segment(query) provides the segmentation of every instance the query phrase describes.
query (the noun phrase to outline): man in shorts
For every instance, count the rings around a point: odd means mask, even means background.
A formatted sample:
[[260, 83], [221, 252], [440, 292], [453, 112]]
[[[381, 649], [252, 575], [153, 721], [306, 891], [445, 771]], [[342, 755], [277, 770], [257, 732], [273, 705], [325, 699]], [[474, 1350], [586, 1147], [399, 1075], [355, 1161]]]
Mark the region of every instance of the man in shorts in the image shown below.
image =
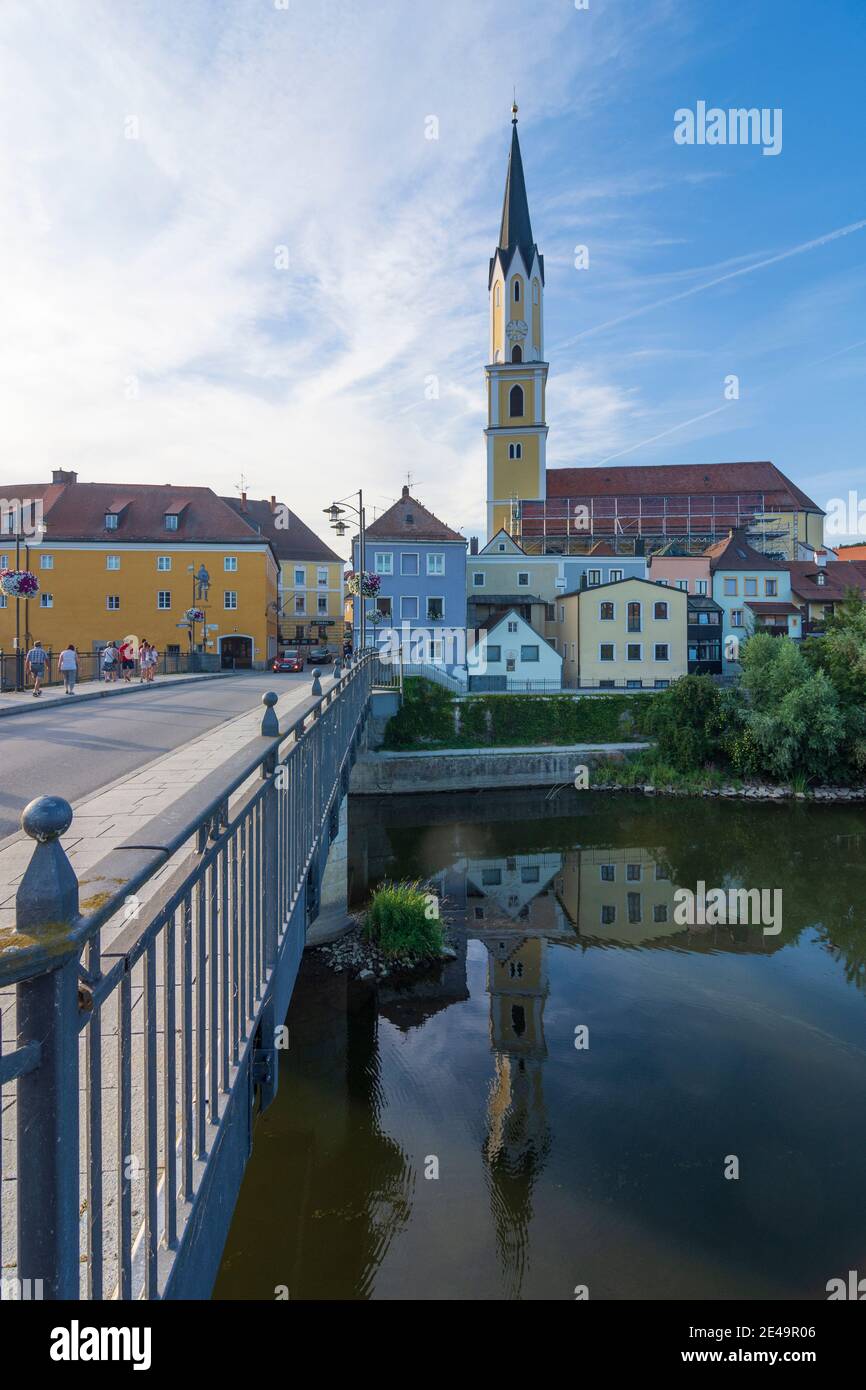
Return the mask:
[[27, 652], [25, 660], [25, 670], [28, 675], [33, 677], [34, 684], [33, 697], [42, 696], [42, 683], [48, 658], [48, 656], [39, 639], [36, 639], [32, 648]]

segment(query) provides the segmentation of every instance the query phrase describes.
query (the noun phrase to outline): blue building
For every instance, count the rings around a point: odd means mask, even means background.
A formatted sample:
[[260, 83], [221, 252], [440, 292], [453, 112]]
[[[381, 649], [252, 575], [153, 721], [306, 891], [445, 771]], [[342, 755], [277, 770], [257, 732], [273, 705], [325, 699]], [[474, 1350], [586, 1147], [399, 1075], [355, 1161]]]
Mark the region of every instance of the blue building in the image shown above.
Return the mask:
[[743, 528], [732, 528], [727, 538], [709, 547], [703, 554], [709, 557], [712, 580], [712, 597], [722, 610], [723, 638], [723, 670], [726, 675], [739, 671], [738, 645], [755, 632], [764, 631], [797, 639], [802, 636], [800, 611], [792, 599], [790, 573], [786, 567], [756, 550], [748, 541]]
[[[420, 504], [404, 485], [400, 499], [365, 530], [365, 570], [379, 576], [380, 586], [377, 598], [366, 600], [367, 641], [393, 653], [398, 642], [407, 663], [440, 663], [449, 669], [465, 667], [466, 617], [466, 539]], [[353, 540], [353, 569], [359, 569], [359, 537]], [[354, 635], [356, 650], [359, 643], [356, 617]]]

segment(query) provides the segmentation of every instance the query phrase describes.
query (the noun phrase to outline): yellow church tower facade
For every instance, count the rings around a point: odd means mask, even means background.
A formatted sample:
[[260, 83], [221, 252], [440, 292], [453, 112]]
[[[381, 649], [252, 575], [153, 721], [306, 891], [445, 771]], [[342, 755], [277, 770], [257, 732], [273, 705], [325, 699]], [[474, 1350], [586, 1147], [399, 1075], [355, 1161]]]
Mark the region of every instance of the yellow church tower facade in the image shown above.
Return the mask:
[[523, 499], [542, 500], [546, 497], [546, 389], [548, 365], [544, 359], [544, 262], [533, 239], [517, 126], [517, 104], [512, 107], [512, 135], [499, 240], [489, 268], [490, 341], [488, 364], [485, 368], [488, 420], [485, 432], [487, 451], [487, 540], [501, 528], [519, 536], [519, 513], [515, 504]]

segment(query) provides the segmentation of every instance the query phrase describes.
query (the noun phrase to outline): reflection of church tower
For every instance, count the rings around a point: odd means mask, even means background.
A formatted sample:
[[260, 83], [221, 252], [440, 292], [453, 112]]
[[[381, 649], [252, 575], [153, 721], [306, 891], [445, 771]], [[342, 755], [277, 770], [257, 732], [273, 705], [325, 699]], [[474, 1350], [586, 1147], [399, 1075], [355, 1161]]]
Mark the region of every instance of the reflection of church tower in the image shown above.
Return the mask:
[[543, 322], [544, 262], [533, 240], [517, 126], [517, 104], [513, 108], [513, 127], [499, 241], [489, 267], [490, 327], [489, 363], [485, 368], [488, 400], [487, 455], [487, 540], [503, 526], [510, 534], [519, 534], [521, 527], [512, 502], [518, 499], [543, 499], [546, 495], [546, 447], [545, 398], [548, 364], [544, 361]]
[[520, 1296], [528, 1238], [532, 1188], [543, 1167], [551, 1143], [543, 1095], [543, 1064], [546, 1054], [543, 1027], [543, 1010], [548, 991], [546, 968], [546, 943], [542, 938], [520, 939], [512, 937], [485, 941], [489, 952], [489, 984], [491, 1017], [491, 1038], [495, 1059], [495, 1074], [488, 1101], [488, 1135], [485, 1148], [498, 1250], [510, 1297]]

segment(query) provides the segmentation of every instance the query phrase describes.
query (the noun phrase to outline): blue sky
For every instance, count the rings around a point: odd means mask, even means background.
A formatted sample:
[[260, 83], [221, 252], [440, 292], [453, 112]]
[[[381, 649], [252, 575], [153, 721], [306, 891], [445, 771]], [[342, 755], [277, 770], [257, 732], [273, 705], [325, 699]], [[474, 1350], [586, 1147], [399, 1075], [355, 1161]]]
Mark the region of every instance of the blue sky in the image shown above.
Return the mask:
[[[415, 494], [468, 536], [484, 524], [483, 366], [487, 353], [487, 267], [498, 230], [515, 83], [534, 234], [546, 259], [549, 464], [672, 463], [771, 458], [823, 505], [862, 488], [866, 351], [866, 226], [838, 234], [866, 219], [864, 86], [866, 7], [862, 0], [729, 0], [592, 0], [583, 12], [570, 0], [439, 0], [429, 7], [388, 0], [236, 0], [5, 1], [0, 17], [3, 50], [0, 250], [6, 283], [0, 363], [4, 488], [71, 466], [90, 479], [204, 483], [231, 494], [243, 475], [254, 494], [278, 494], [327, 536], [321, 508], [362, 484], [373, 506], [387, 507], [411, 472]], [[769, 158], [754, 146], [678, 146], [673, 139], [675, 110], [707, 105], [783, 108], [782, 153]], [[724, 378], [739, 377], [740, 400], [725, 402]], [[589, 246], [589, 269], [574, 268], [574, 246]], [[439, 139], [425, 139], [429, 116], [437, 116]]]

